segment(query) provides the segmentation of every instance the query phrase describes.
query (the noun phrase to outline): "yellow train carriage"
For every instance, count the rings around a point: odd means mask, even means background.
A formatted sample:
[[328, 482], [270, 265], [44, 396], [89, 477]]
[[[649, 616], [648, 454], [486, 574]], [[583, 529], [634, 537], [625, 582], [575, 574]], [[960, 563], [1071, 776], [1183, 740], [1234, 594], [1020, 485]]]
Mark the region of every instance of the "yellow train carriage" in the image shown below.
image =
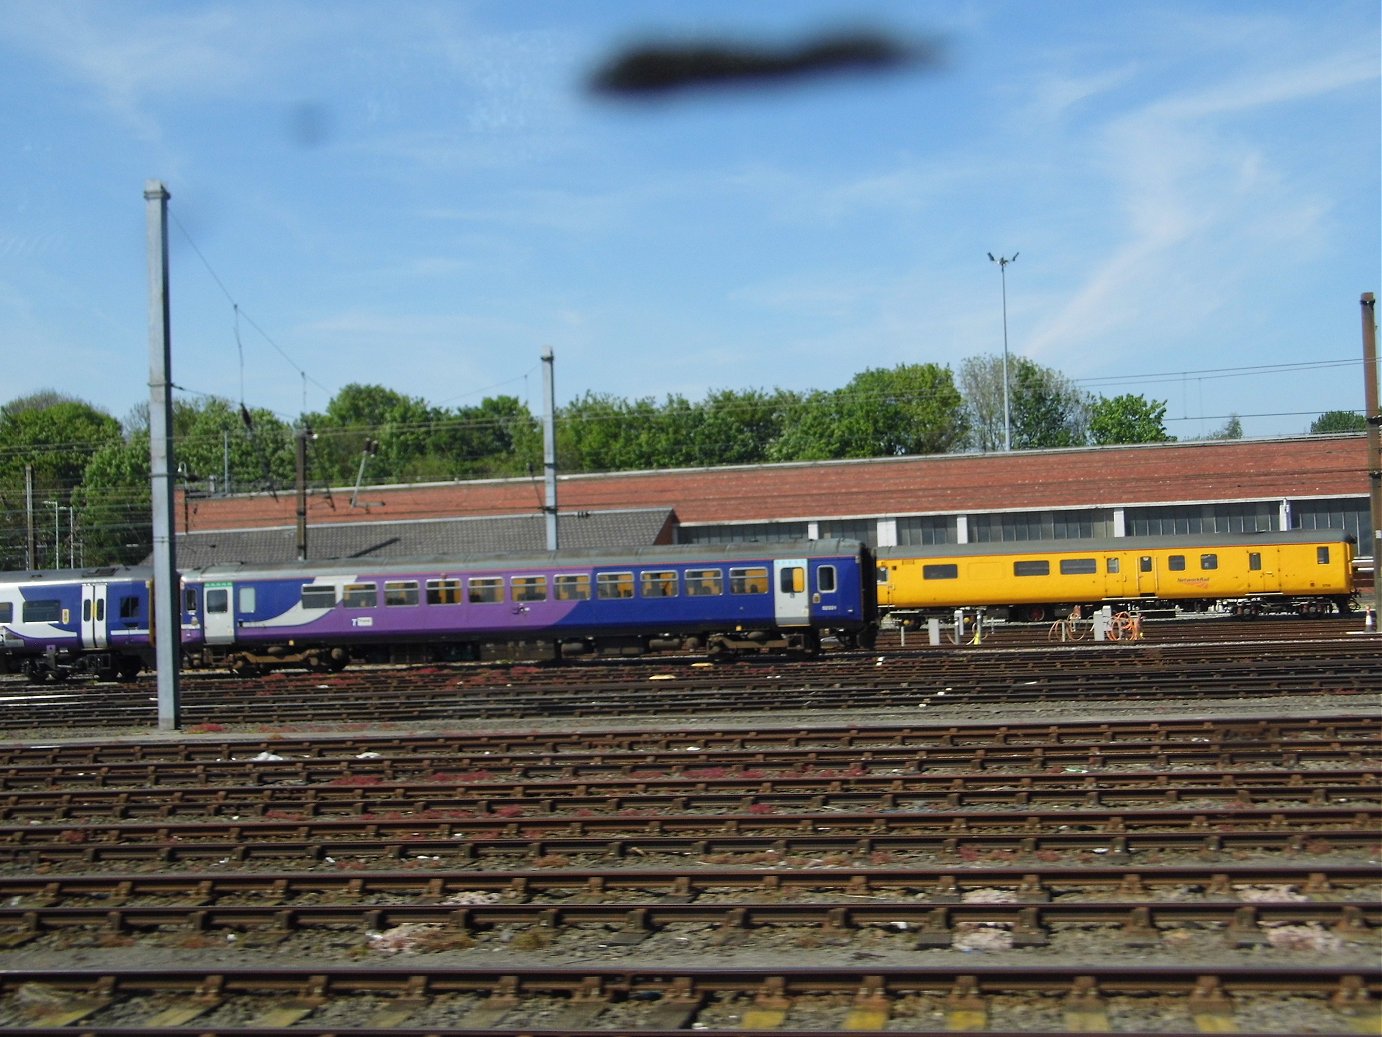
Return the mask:
[[1172, 605], [1201, 610], [1222, 602], [1243, 613], [1283, 610], [1314, 614], [1336, 609], [1342, 612], [1352, 610], [1354, 538], [1339, 531], [1297, 531], [1207, 535], [1191, 537], [1139, 537], [877, 548], [879, 610], [905, 622], [960, 607], [1006, 609], [1010, 619], [1043, 620], [1068, 614], [1074, 606], [1150, 607]]

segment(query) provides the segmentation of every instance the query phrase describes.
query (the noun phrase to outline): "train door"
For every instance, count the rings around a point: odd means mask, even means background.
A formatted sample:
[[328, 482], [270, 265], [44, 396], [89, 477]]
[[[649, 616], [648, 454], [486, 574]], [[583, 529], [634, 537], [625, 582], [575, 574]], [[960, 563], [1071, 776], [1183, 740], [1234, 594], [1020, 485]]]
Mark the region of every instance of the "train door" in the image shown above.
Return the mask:
[[783, 627], [808, 625], [810, 620], [810, 597], [807, 585], [807, 561], [803, 559], [779, 560], [774, 561], [774, 604], [776, 623]]
[[107, 585], [103, 583], [83, 583], [82, 588], [82, 601], [80, 627], [82, 647], [86, 649], [99, 649], [107, 647]]
[[1250, 593], [1273, 592], [1279, 590], [1279, 583], [1277, 550], [1274, 546], [1264, 545], [1247, 553], [1245, 578], [1245, 592]]
[[1139, 597], [1154, 597], [1158, 592], [1158, 586], [1155, 557], [1151, 555], [1138, 555], [1137, 560], [1137, 589]]
[[203, 585], [203, 635], [206, 644], [225, 644], [234, 642], [235, 626], [233, 584], [229, 582], [217, 582]]

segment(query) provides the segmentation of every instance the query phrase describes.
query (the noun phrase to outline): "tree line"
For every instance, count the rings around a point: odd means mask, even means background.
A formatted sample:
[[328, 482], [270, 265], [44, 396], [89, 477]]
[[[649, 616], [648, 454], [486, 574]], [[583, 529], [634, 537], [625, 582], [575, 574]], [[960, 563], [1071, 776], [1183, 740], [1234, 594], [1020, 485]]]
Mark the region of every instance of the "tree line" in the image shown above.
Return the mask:
[[[861, 371], [838, 390], [716, 390], [697, 402], [672, 394], [660, 402], [589, 392], [558, 410], [555, 423], [558, 470], [573, 473], [918, 455], [1002, 450], [1007, 437], [1015, 450], [1172, 441], [1164, 426], [1166, 403], [1131, 394], [1103, 397], [1088, 393], [1059, 372], [1022, 357], [1009, 359], [1006, 420], [1001, 356], [967, 358], [956, 372], [932, 362]], [[293, 493], [298, 439], [305, 440], [312, 489], [542, 475], [542, 417], [512, 395], [485, 398], [477, 405], [445, 409], [374, 384], [343, 387], [325, 408], [289, 422], [269, 411], [215, 397], [176, 401], [173, 416], [174, 454], [188, 510], [202, 497], [235, 492]], [[50, 390], [13, 400], [0, 409], [0, 571], [24, 568], [31, 485], [38, 568], [137, 562], [151, 551], [149, 431], [146, 403], [122, 421], [89, 404]], [[1363, 427], [1361, 416], [1329, 411], [1310, 428], [1311, 433]], [[1235, 416], [1210, 438], [1240, 438], [1242, 426]]]

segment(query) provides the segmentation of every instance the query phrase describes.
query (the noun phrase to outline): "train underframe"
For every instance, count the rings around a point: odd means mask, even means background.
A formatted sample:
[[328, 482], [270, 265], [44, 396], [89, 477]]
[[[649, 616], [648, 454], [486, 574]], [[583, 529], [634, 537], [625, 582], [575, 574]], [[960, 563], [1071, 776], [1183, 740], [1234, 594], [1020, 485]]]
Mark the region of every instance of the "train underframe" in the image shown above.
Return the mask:
[[98, 680], [125, 682], [132, 680], [146, 668], [146, 659], [136, 654], [104, 650], [71, 652], [51, 647], [43, 654], [8, 657], [0, 671], [21, 673], [34, 683], [52, 682], [60, 683], [77, 676], [95, 676]]
[[[1306, 618], [1319, 618], [1335, 613], [1347, 615], [1357, 610], [1357, 601], [1350, 595], [1323, 595], [1309, 596], [1265, 595], [1230, 599], [1141, 599], [1087, 603], [1031, 603], [1012, 605], [967, 606], [968, 608], [983, 607], [991, 614], [1011, 622], [1050, 622], [1071, 617], [1079, 609], [1079, 616], [1088, 619], [1097, 609], [1108, 606], [1115, 612], [1134, 611], [1144, 613], [1162, 611], [1169, 613], [1203, 613], [1216, 610], [1235, 617], [1248, 619], [1269, 615], [1294, 615]], [[894, 623], [912, 629], [918, 628], [934, 617], [946, 622], [953, 620], [955, 606], [925, 609], [895, 610], [890, 613]]]

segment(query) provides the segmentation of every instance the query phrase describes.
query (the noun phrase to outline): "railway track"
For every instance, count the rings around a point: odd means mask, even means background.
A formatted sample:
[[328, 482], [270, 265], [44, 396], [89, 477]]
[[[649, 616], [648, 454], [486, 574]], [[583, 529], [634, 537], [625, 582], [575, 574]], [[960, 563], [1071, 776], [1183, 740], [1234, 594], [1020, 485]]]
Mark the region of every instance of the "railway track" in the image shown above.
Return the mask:
[[[198, 1034], [634, 1034], [780, 1032], [1244, 1034], [1378, 1033], [1382, 979], [1376, 967], [1382, 921], [1382, 726], [1367, 699], [1370, 655], [1354, 641], [1325, 645], [1205, 645], [982, 649], [983, 654], [913, 650], [786, 664], [463, 667], [347, 672], [339, 685], [303, 678], [191, 682], [208, 715], [339, 718], [375, 697], [427, 731], [219, 732], [214, 721], [183, 737], [18, 738], [0, 745], [0, 1034], [194, 1032]], [[1041, 704], [1042, 720], [896, 722], [877, 703], [959, 702], [951, 718], [991, 701]], [[1158, 673], [1172, 690], [1202, 684], [1205, 716], [1164, 716]], [[1099, 700], [1136, 714], [1116, 721], [1090, 718], [1085, 702], [1120, 670], [1128, 692]], [[725, 724], [666, 720], [690, 701], [725, 715]], [[1270, 719], [1230, 712], [1246, 694], [1282, 706]], [[445, 706], [461, 698], [477, 717], [494, 702], [487, 732]], [[847, 715], [818, 713], [820, 700], [850, 703]], [[149, 687], [98, 689], [145, 700]], [[809, 721], [779, 711], [810, 701]]]

